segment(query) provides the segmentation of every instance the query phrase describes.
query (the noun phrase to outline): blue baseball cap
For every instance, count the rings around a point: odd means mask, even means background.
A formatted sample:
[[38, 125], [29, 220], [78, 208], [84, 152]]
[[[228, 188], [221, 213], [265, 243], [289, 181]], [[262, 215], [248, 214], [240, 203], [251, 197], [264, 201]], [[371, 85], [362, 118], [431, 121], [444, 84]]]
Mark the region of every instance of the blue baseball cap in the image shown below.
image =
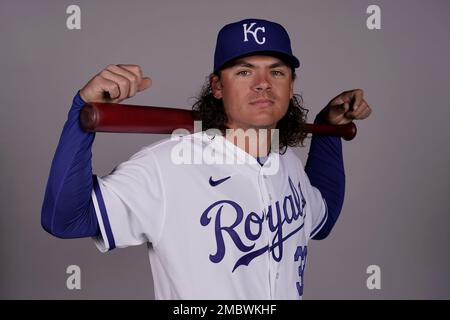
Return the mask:
[[299, 60], [294, 56], [292, 52], [290, 39], [288, 34], [284, 27], [277, 23], [260, 19], [246, 19], [238, 22], [231, 23], [226, 25], [220, 30], [218, 34], [214, 58], [214, 73], [218, 72], [224, 64], [239, 57], [258, 53], [272, 55], [279, 57], [288, 63], [291, 67], [296, 68], [300, 66]]

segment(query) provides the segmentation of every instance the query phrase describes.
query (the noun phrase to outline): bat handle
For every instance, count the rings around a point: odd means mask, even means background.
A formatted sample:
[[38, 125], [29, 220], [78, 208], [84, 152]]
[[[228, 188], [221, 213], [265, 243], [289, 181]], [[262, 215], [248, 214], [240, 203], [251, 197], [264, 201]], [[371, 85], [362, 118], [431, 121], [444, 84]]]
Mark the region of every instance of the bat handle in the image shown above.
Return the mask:
[[356, 125], [352, 122], [342, 125], [318, 124], [304, 124], [305, 130], [306, 132], [318, 135], [329, 135], [342, 137], [344, 140], [348, 141], [353, 140], [357, 133], [357, 129]]

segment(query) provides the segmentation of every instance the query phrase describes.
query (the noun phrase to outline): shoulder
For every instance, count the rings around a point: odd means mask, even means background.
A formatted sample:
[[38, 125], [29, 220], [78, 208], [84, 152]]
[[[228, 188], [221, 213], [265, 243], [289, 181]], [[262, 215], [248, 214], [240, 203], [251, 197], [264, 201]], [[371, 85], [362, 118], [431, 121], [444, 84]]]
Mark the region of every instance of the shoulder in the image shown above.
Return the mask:
[[281, 159], [284, 159], [282, 160], [291, 164], [300, 165], [298, 166], [303, 167], [303, 165], [301, 159], [298, 157], [293, 148], [289, 147], [287, 147], [286, 151], [282, 154], [280, 154]]
[[142, 147], [138, 152], [133, 155], [133, 158], [137, 157], [148, 156], [152, 156], [156, 158], [165, 158], [171, 155], [174, 149], [178, 148], [189, 147], [195, 145], [201, 145], [205, 143], [209, 139], [204, 132], [198, 132], [193, 134], [183, 135], [173, 135], [167, 138], [158, 141], [146, 146]]

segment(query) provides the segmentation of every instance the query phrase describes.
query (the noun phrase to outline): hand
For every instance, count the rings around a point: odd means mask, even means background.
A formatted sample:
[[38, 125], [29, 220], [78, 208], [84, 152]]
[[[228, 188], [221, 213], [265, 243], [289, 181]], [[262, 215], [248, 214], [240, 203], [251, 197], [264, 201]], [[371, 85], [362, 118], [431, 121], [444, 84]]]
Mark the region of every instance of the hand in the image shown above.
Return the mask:
[[148, 77], [143, 77], [142, 69], [136, 65], [126, 65], [122, 64], [116, 65], [110, 64], [104, 69], [90, 80], [80, 91], [81, 98], [87, 103], [92, 102], [107, 102], [118, 103], [133, 96], [138, 92], [142, 91], [150, 87], [153, 81]]
[[370, 107], [367, 103], [363, 98], [364, 92], [360, 89], [353, 89], [355, 90], [346, 91], [337, 96], [331, 100], [328, 104], [321, 112], [324, 118], [328, 123], [333, 124], [345, 124], [349, 123], [353, 120], [361, 120], [366, 118], [370, 115], [372, 111]]

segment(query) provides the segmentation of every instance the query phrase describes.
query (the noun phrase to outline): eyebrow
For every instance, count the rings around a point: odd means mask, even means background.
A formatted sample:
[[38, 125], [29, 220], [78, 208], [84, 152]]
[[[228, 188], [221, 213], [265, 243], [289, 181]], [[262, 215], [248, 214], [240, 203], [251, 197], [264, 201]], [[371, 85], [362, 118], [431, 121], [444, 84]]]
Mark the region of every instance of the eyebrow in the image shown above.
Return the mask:
[[[230, 67], [230, 68], [237, 67], [242, 67], [255, 68], [255, 65], [252, 64], [242, 59], [238, 59], [240, 60], [236, 60]], [[269, 65], [270, 70], [271, 69], [279, 67], [289, 67], [287, 64], [282, 61], [280, 61]]]

